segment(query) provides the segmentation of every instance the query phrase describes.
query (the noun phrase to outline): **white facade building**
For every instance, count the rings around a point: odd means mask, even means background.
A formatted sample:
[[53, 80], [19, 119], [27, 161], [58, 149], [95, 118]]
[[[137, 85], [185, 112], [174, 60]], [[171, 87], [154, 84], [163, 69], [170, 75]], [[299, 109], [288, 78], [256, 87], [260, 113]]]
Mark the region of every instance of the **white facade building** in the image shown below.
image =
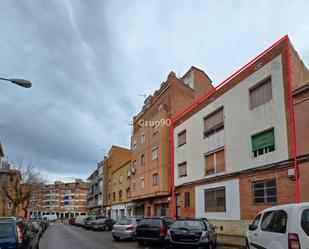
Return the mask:
[[[283, 80], [282, 57], [280, 54], [268, 63], [260, 67], [252, 74], [217, 98], [212, 99], [210, 103], [174, 128], [174, 150], [175, 160], [174, 169], [175, 187], [180, 186], [184, 184], [209, 179], [228, 174], [283, 161], [289, 159], [288, 150], [286, 111]], [[240, 219], [239, 186], [238, 180], [230, 180], [217, 183], [209, 183], [195, 188], [196, 216], [205, 216], [216, 219]], [[210, 212], [205, 212], [205, 190], [220, 188], [225, 192], [225, 210]], [[262, 96], [258, 91], [263, 91], [268, 93]], [[263, 143], [270, 143], [263, 149]], [[211, 122], [215, 123], [213, 128]], [[210, 132], [206, 129], [210, 127]]]

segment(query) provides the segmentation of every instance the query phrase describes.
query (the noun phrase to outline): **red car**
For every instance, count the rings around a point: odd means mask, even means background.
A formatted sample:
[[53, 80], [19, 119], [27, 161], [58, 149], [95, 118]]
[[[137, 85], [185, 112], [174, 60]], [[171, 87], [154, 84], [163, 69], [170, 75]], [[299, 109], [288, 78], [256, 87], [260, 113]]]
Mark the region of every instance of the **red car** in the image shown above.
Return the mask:
[[72, 225], [73, 225], [77, 224], [75, 222], [75, 217], [69, 219], [69, 223]]

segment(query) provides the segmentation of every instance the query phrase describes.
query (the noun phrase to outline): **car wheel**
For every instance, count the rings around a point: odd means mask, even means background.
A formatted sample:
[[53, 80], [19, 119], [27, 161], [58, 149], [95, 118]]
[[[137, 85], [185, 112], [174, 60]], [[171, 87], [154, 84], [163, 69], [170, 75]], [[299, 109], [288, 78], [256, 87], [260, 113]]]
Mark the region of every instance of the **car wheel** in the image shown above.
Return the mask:
[[143, 241], [137, 240], [138, 244], [142, 246], [143, 245], [146, 243]]
[[121, 239], [119, 237], [115, 236], [113, 236], [113, 237], [115, 241], [119, 241]]

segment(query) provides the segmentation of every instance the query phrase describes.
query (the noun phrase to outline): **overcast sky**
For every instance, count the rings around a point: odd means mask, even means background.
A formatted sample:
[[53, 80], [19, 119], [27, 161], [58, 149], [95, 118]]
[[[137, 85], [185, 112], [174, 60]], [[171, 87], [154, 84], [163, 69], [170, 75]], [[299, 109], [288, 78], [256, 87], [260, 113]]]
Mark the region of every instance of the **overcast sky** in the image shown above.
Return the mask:
[[142, 0], [138, 1], [60, 0], [49, 1], [33, 0], [1, 0], [0, 5], [0, 77], [26, 78], [33, 82], [33, 88], [26, 89], [0, 81], [0, 139], [7, 159], [12, 160], [17, 156], [34, 165], [51, 181], [58, 180], [71, 181], [78, 177], [86, 179], [112, 144], [129, 147], [131, 127], [127, 124], [142, 106], [143, 99], [139, 94], [149, 94], [155, 91], [171, 70], [179, 76], [184, 74], [192, 64], [203, 69], [216, 85], [268, 46], [287, 34], [306, 64], [309, 65], [309, 24], [308, 17], [309, 1], [207, 1], [203, 0], [153, 1]]

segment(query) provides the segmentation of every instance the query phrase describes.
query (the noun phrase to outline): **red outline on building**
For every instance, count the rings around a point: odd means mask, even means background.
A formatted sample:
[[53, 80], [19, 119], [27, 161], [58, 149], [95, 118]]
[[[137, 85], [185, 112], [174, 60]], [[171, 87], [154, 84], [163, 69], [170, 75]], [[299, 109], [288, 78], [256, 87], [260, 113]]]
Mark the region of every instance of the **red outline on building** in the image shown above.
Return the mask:
[[287, 75], [288, 73], [289, 89], [289, 98], [291, 119], [292, 138], [293, 150], [294, 168], [296, 181], [295, 185], [296, 193], [296, 202], [299, 203], [299, 189], [298, 178], [299, 178], [297, 166], [296, 155], [296, 146], [295, 129], [294, 112], [293, 105], [292, 88], [291, 69], [290, 60], [289, 39], [288, 35], [286, 35], [280, 39], [272, 45], [270, 46], [257, 56], [247, 63], [242, 67], [223, 81], [213, 89], [205, 94], [201, 97], [172, 117], [171, 122], [171, 179], [172, 193], [171, 212], [171, 216], [174, 220], [175, 216], [175, 193], [174, 170], [174, 123], [180, 118], [191, 110], [196, 106], [202, 101], [209, 96], [218, 89], [227, 83], [233, 78], [252, 64], [261, 57], [268, 52], [273, 48], [283, 41], [287, 42], [286, 43], [286, 49], [288, 64], [288, 70]]

